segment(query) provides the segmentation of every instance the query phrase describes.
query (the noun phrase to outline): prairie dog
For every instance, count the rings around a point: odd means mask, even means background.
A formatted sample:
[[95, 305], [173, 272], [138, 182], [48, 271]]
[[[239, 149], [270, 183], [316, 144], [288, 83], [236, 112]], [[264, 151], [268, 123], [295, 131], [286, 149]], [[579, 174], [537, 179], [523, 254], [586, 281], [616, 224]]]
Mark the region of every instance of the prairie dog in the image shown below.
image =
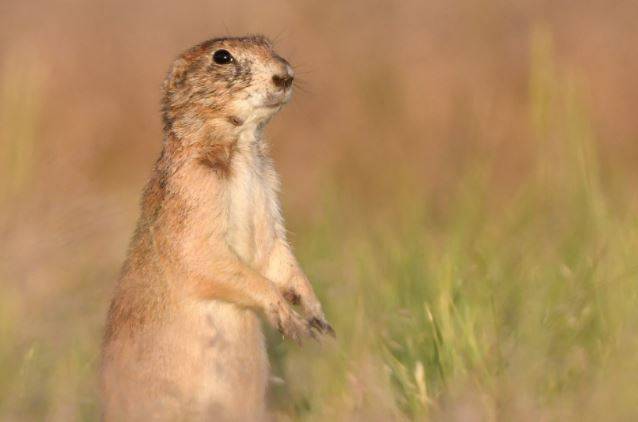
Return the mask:
[[[294, 73], [289, 63], [273, 51], [271, 43], [262, 36], [210, 39], [187, 50], [175, 60], [164, 82], [162, 107], [164, 127], [163, 149], [142, 197], [141, 215], [108, 312], [103, 348], [101, 379], [105, 421], [189, 420], [218, 420], [249, 421], [266, 419], [265, 397], [269, 368], [259, 314], [286, 337], [300, 342], [301, 338], [333, 332], [311, 287], [288, 245], [277, 196], [279, 182], [262, 135], [263, 126], [290, 100]], [[302, 316], [292, 308], [293, 303], [301, 306]]]

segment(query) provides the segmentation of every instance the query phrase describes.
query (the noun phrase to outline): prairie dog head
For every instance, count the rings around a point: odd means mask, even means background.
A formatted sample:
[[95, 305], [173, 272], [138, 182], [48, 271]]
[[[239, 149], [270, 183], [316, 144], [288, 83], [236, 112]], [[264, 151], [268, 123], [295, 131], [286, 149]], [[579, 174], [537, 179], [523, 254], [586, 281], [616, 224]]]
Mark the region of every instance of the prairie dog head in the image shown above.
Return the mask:
[[163, 115], [165, 130], [174, 132], [178, 136], [190, 131], [197, 131], [205, 124], [212, 124], [219, 128], [230, 127], [238, 128], [264, 125], [290, 99], [294, 74], [293, 69], [287, 61], [275, 53], [269, 40], [262, 36], [239, 37], [211, 39], [192, 47], [175, 60], [164, 82]]

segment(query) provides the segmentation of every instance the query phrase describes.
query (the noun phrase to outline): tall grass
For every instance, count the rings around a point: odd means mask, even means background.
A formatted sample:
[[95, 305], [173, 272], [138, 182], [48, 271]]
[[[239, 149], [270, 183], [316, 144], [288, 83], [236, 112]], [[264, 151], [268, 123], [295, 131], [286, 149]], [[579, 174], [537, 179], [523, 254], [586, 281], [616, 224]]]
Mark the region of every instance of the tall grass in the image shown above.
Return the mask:
[[[321, 211], [310, 217], [289, 216], [298, 257], [314, 282], [338, 337], [320, 345], [308, 342], [302, 350], [273, 337], [270, 343], [274, 372], [286, 382], [273, 388], [273, 409], [282, 420], [567, 420], [628, 420], [637, 418], [638, 320], [638, 223], [629, 205], [611, 201], [601, 180], [601, 170], [596, 151], [597, 141], [583, 97], [586, 84], [554, 62], [551, 35], [541, 28], [532, 37], [527, 123], [536, 145], [533, 169], [509, 199], [492, 202], [495, 162], [485, 157], [467, 159], [442, 211], [435, 197], [417, 186], [419, 158], [395, 176], [372, 168], [362, 176], [335, 167], [328, 173], [317, 206]], [[95, 420], [99, 415], [94, 384], [98, 347], [108, 289], [103, 286], [118, 269], [100, 277], [102, 256], [97, 254], [79, 262], [78, 268], [59, 276], [81, 280], [50, 289], [46, 297], [33, 299], [33, 292], [0, 279], [0, 420]], [[2, 160], [1, 177], [3, 201], [29, 189], [33, 176], [37, 106], [24, 98], [34, 98], [33, 83], [7, 71], [4, 75]], [[364, 156], [365, 163], [389, 161], [381, 147]], [[368, 193], [377, 186], [383, 197], [370, 199]], [[633, 189], [628, 182], [617, 189]]]
[[310, 358], [307, 351], [287, 350], [283, 364], [288, 385], [282, 396], [295, 398], [284, 410], [293, 419], [325, 420], [334, 416], [341, 420], [372, 419], [545, 420], [584, 419], [624, 420], [637, 417], [638, 384], [627, 375], [636, 368], [638, 347], [634, 331], [638, 317], [637, 225], [635, 217], [611, 206], [602, 187], [596, 143], [577, 78], [554, 64], [551, 37], [541, 28], [532, 37], [529, 103], [530, 126], [537, 144], [534, 170], [513, 197], [498, 206], [490, 204], [490, 162], [470, 161], [442, 220], [427, 197], [415, 192], [385, 197], [383, 215], [353, 201], [358, 193], [338, 190], [321, 204], [329, 210], [299, 230], [303, 235], [298, 245], [303, 263], [319, 287], [339, 335], [337, 344], [318, 347]]

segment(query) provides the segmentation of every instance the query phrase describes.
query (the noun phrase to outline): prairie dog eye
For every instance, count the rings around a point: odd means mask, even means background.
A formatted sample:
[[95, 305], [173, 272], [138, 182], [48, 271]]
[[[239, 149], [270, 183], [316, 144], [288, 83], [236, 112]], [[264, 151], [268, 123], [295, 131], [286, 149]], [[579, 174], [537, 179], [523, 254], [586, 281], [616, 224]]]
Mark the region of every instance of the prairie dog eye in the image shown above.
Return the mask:
[[220, 64], [227, 64], [233, 62], [234, 60], [233, 56], [226, 50], [225, 49], [221, 49], [216, 51], [213, 53], [213, 59], [215, 63]]

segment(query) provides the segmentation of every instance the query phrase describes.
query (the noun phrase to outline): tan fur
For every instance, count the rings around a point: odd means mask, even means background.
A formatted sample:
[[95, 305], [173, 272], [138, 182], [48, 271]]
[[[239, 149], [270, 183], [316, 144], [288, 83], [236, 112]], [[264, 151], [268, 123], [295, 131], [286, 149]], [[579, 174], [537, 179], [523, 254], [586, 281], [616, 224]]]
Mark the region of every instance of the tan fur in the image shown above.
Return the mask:
[[[164, 147], [143, 195], [141, 216], [109, 310], [104, 340], [101, 381], [106, 421], [145, 420], [263, 420], [266, 416], [265, 395], [268, 373], [268, 362], [258, 313], [287, 337], [298, 340], [305, 336], [331, 332], [311, 286], [294, 257], [287, 242], [277, 196], [279, 183], [260, 130], [290, 97], [290, 88], [273, 84], [273, 77], [293, 72], [288, 63], [273, 52], [270, 43], [263, 37], [212, 39], [188, 50], [174, 62], [165, 83], [163, 106], [165, 129]], [[229, 50], [235, 62], [221, 65], [213, 62], [212, 54], [219, 49]], [[288, 302], [301, 304], [303, 317], [296, 313]]]

